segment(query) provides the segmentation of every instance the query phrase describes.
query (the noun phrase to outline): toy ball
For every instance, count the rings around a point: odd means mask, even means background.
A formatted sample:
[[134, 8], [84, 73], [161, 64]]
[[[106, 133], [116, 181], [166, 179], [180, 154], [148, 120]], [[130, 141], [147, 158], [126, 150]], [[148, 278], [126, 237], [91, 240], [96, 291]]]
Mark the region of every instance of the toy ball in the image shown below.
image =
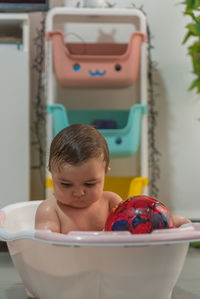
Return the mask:
[[132, 197], [121, 203], [110, 213], [107, 219], [105, 226], [105, 231], [129, 231], [133, 234], [138, 234], [151, 233], [153, 230], [160, 229], [174, 228], [175, 226], [170, 212], [165, 205], [156, 199], [152, 197], [143, 195]]

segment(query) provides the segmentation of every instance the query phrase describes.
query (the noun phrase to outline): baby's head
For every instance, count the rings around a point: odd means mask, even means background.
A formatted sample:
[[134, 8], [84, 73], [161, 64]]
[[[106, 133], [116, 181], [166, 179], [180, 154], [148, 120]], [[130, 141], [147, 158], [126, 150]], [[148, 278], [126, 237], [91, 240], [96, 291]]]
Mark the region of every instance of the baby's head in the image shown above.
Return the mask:
[[65, 128], [56, 135], [51, 143], [49, 161], [49, 169], [51, 173], [54, 168], [60, 169], [63, 165], [67, 164], [74, 165], [78, 165], [90, 159], [94, 158], [98, 159], [102, 156], [103, 160], [105, 163], [105, 172], [107, 171], [109, 163], [109, 152], [107, 144], [105, 138], [93, 127], [88, 125], [80, 124], [75, 124]]

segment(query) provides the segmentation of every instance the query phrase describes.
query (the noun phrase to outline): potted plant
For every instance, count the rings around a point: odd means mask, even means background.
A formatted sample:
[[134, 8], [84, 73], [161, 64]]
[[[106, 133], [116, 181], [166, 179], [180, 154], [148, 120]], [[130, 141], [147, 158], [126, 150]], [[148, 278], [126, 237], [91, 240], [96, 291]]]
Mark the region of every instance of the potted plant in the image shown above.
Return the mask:
[[[188, 53], [190, 56], [192, 61], [193, 71], [195, 77], [189, 88], [190, 89], [196, 89], [197, 93], [200, 93], [200, 0], [187, 0], [183, 2], [182, 2], [185, 6], [184, 15], [187, 15], [191, 17], [191, 23], [190, 23], [186, 25], [187, 31], [187, 32], [183, 41], [184, 45], [189, 39], [193, 41], [192, 42], [191, 44], [188, 48]], [[196, 242], [189, 244], [193, 247], [200, 247], [200, 242]]]
[[197, 93], [200, 93], [200, 0], [187, 0], [181, 3], [185, 4], [184, 15], [187, 15], [191, 17], [191, 21], [190, 23], [186, 25], [187, 31], [187, 32], [183, 41], [184, 45], [189, 39], [192, 40], [192, 44], [188, 47], [188, 53], [190, 56], [192, 60], [193, 72], [195, 76], [195, 77], [189, 88], [190, 89], [196, 89]]

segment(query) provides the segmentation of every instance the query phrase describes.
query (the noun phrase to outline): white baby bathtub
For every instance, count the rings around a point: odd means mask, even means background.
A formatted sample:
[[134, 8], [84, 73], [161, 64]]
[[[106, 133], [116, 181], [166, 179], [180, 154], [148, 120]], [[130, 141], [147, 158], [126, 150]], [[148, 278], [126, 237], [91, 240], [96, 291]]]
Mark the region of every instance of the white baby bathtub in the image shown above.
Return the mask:
[[10, 205], [0, 210], [0, 240], [6, 241], [14, 264], [21, 277], [29, 296], [42, 299], [122, 299], [170, 299], [174, 287], [182, 269], [190, 241], [200, 240], [200, 224], [185, 225], [178, 229], [156, 231], [150, 234], [140, 235], [132, 235], [128, 232], [72, 232], [66, 235], [34, 230], [34, 217], [39, 201], [32, 201]]

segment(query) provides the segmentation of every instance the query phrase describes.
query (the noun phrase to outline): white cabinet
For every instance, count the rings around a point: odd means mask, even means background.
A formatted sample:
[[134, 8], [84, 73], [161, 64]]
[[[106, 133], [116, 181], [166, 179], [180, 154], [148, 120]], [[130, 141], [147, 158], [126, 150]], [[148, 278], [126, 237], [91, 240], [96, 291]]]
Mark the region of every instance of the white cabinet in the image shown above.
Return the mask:
[[16, 202], [29, 200], [29, 171], [29, 127], [29, 104], [30, 100], [29, 87], [29, 20], [27, 14], [0, 14], [0, 194], [1, 192], [0, 206], [4, 206]]

